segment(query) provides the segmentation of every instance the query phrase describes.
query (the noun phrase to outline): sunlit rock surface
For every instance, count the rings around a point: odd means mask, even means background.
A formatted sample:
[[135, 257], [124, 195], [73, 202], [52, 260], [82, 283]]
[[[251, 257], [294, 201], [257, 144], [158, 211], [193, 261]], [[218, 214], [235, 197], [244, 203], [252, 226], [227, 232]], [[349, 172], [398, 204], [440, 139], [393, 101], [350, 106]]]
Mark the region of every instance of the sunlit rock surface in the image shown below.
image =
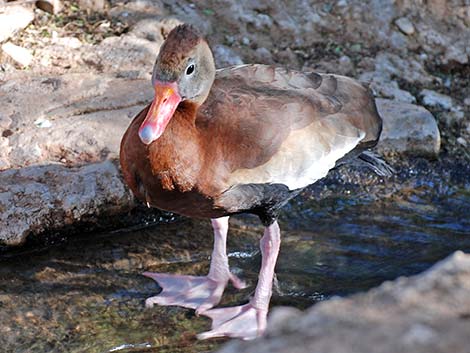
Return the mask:
[[113, 215], [128, 211], [134, 204], [133, 198], [121, 177], [117, 161], [121, 137], [132, 119], [152, 97], [152, 89], [149, 80], [132, 77], [134, 73], [123, 72], [119, 75], [73, 74], [58, 76], [21, 78], [9, 81], [0, 87], [2, 115], [0, 121], [3, 129], [2, 148], [0, 155], [0, 210], [0, 222], [3, 226], [0, 230], [0, 242], [10, 246], [22, 243], [27, 236], [57, 229], [81, 221], [96, 221], [105, 215]]
[[34, 17], [33, 9], [29, 6], [30, 7], [18, 5], [13, 4], [13, 6], [7, 6], [3, 7], [0, 16], [0, 43], [10, 38], [16, 33], [20, 31], [27, 26], [33, 21]]

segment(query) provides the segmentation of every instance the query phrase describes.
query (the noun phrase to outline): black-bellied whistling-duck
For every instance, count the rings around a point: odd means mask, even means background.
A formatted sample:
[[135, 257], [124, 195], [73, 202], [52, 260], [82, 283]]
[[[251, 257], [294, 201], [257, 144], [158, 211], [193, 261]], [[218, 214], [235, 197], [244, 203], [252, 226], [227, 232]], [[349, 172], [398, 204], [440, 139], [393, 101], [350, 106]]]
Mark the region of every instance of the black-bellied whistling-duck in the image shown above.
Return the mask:
[[[122, 140], [120, 158], [125, 180], [137, 197], [151, 206], [187, 216], [211, 218], [214, 232], [214, 248], [208, 275], [203, 277], [144, 273], [158, 282], [163, 289], [160, 295], [147, 299], [146, 304], [175, 305], [191, 308], [213, 320], [211, 331], [200, 334], [199, 338], [226, 336], [249, 339], [258, 336], [265, 330], [274, 272], [280, 244], [280, 232], [277, 219], [279, 209], [304, 188], [327, 175], [329, 170], [346, 159], [358, 157], [364, 149], [375, 145], [380, 135], [382, 124], [370, 91], [351, 78], [329, 74], [305, 73], [267, 65], [244, 65], [216, 70], [209, 45], [192, 26], [182, 25], [172, 30], [162, 46], [153, 71], [152, 83], [155, 89], [155, 99], [132, 122]], [[248, 304], [227, 308], [212, 309], [220, 300], [229, 280], [239, 289], [245, 284], [229, 271], [226, 244], [229, 215], [250, 212], [258, 216], [266, 229], [260, 243], [262, 262], [255, 293]]]

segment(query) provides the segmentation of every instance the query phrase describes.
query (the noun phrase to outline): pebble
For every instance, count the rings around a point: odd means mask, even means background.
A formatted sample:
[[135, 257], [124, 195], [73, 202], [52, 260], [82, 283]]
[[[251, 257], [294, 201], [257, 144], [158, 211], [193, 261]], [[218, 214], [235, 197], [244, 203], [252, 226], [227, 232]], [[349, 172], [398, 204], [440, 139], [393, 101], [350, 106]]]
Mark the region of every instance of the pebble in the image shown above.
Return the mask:
[[268, 49], [264, 47], [259, 47], [261, 48], [256, 49], [255, 54], [256, 52], [257, 59], [262, 63], [266, 63], [268, 64], [273, 62], [272, 54], [271, 53]]
[[52, 40], [52, 42], [56, 44], [62, 45], [69, 48], [76, 49], [82, 46], [83, 45], [81, 41], [77, 38], [73, 37], [58, 37]]
[[344, 55], [340, 57], [339, 60], [340, 71], [346, 73], [351, 72], [354, 68], [352, 61], [349, 56]]
[[28, 49], [15, 45], [9, 42], [8, 42], [2, 45], [2, 51], [12, 58], [15, 62], [19, 64], [23, 67], [26, 67], [30, 65], [33, 59], [33, 57], [31, 53]]
[[243, 61], [239, 55], [235, 51], [228, 47], [220, 44], [213, 47], [213, 51], [217, 67], [222, 67], [235, 65], [239, 65], [243, 64]]
[[458, 137], [457, 140], [458, 143], [466, 147], [467, 145], [467, 141], [462, 137]]
[[443, 61], [446, 65], [446, 63], [455, 62], [464, 65], [468, 63], [469, 61], [469, 55], [467, 54], [467, 50], [468, 49], [463, 46], [453, 45], [449, 45], [446, 49], [446, 51], [444, 55]]
[[11, 6], [5, 6], [0, 13], [0, 42], [2, 42], [13, 36], [16, 33], [27, 26], [33, 21], [34, 17], [34, 12], [29, 8], [16, 5]]
[[412, 35], [415, 31], [414, 25], [412, 23], [409, 19], [405, 17], [401, 17], [396, 20], [395, 21], [396, 26], [400, 29], [400, 31], [407, 35]]
[[431, 90], [425, 89], [423, 89], [419, 94], [422, 99], [424, 105], [431, 107], [439, 107], [446, 110], [451, 110], [452, 106], [453, 108], [453, 103], [452, 98], [448, 96]]
[[35, 125], [40, 128], [48, 128], [52, 126], [52, 124], [50, 120], [42, 118], [39, 118], [34, 121], [34, 123]]

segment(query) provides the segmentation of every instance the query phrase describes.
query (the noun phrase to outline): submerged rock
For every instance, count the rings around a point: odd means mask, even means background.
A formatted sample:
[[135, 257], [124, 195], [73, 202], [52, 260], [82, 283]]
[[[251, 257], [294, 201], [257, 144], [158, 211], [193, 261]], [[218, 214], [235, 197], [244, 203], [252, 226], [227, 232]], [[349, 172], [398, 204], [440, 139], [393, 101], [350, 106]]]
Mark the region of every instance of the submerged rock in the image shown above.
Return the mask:
[[302, 353], [312, 352], [333, 353], [366, 353], [371, 352], [394, 353], [398, 351], [405, 351], [411, 353], [445, 353], [449, 352], [462, 353], [468, 352], [468, 343], [470, 307], [470, 255], [457, 252], [420, 275], [409, 278], [400, 278], [392, 282], [386, 282], [380, 286], [367, 292], [346, 298], [336, 298], [317, 304], [305, 312], [282, 308], [274, 309], [268, 320], [268, 331], [265, 337], [252, 342], [233, 341], [217, 352], [222, 353], [244, 352], [249, 353], [275, 353], [279, 352]]

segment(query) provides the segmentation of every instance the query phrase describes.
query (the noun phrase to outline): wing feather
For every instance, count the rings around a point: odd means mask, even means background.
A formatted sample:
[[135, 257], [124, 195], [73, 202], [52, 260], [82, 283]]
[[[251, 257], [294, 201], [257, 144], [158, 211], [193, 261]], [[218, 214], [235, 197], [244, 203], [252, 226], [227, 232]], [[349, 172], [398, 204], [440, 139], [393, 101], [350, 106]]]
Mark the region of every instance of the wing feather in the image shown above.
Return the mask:
[[[380, 133], [381, 121], [376, 111], [374, 102], [368, 90], [354, 80], [343, 76], [306, 73], [263, 65], [246, 65], [238, 67], [218, 70], [211, 95], [201, 108], [201, 115], [196, 122], [204, 133], [210, 134], [208, 150], [211, 154], [219, 153], [224, 157], [223, 178], [226, 189], [241, 184], [259, 184], [270, 183], [285, 184], [292, 190], [302, 188], [324, 177], [337, 161], [365, 141], [373, 143]], [[212, 173], [213, 167], [208, 163], [207, 170]], [[215, 160], [209, 156], [208, 161]]]
[[[366, 134], [350, 124], [345, 124], [340, 114], [326, 121], [315, 121], [306, 128], [291, 131], [278, 150], [268, 162], [254, 168], [240, 168], [231, 173], [228, 182], [231, 186], [238, 184], [261, 184], [265, 183], [284, 184], [291, 190], [302, 188], [309, 185], [326, 176], [329, 170], [335, 166], [336, 161], [354, 148]], [[341, 133], [336, 133], [335, 128], [340, 123], [341, 127]]]

